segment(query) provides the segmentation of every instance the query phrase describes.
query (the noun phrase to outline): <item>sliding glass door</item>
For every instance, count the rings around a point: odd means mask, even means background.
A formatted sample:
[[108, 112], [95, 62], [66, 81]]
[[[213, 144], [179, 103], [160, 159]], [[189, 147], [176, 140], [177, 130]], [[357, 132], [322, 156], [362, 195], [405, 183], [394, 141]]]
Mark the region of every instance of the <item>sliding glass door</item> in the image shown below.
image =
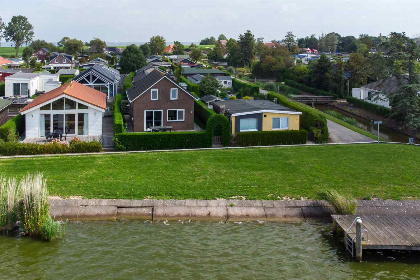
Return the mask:
[[162, 126], [163, 124], [163, 112], [160, 110], [152, 110], [148, 111], [145, 111], [145, 130], [150, 130], [150, 127], [155, 126]]

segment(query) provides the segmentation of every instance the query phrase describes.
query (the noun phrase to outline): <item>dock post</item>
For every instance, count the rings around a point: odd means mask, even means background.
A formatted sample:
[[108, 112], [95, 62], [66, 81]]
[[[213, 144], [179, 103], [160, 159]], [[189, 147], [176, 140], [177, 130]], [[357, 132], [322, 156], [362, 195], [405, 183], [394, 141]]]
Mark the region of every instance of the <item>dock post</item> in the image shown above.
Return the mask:
[[356, 260], [361, 261], [362, 259], [362, 222], [361, 218], [358, 218], [356, 221]]
[[336, 235], [338, 231], [337, 224], [337, 223], [334, 219], [333, 222], [333, 234]]

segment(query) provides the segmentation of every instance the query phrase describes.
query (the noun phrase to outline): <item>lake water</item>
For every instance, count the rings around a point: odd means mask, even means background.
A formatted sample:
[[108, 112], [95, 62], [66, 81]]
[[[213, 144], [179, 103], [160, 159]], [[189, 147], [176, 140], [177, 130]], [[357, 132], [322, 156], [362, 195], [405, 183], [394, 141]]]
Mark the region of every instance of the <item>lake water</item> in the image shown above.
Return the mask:
[[420, 279], [420, 253], [390, 253], [380, 252], [370, 253], [364, 252], [364, 261], [360, 263], [352, 260], [340, 240], [331, 234], [331, 225], [322, 223], [241, 223], [179, 222], [157, 223], [134, 221], [122, 221], [118, 222], [72, 222], [67, 225], [67, 234], [63, 240], [51, 243], [33, 240], [29, 238], [0, 237], [0, 279], [159, 279]]

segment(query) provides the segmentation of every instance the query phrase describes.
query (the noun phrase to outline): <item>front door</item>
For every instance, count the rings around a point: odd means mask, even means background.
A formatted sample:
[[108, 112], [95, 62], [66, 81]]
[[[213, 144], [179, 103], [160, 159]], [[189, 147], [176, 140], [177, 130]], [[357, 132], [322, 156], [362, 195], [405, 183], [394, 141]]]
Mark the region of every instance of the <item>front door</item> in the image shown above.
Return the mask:
[[150, 127], [155, 126], [162, 126], [163, 124], [163, 111], [161, 110], [148, 110], [146, 111], [145, 112], [145, 131], [149, 131], [151, 130]]

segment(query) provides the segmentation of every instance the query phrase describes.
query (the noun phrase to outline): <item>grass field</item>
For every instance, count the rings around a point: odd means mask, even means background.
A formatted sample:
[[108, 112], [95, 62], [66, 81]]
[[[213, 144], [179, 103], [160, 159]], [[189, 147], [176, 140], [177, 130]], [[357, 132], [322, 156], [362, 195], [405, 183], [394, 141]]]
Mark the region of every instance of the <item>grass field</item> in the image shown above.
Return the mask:
[[240, 149], [201, 151], [142, 153], [110, 155], [96, 155], [65, 157], [48, 157], [9, 159], [0, 159], [0, 176], [21, 177], [28, 173], [43, 172], [48, 181], [48, 185], [51, 195], [67, 196], [81, 196], [89, 198], [117, 198], [140, 199], [146, 198], [207, 199], [242, 197], [249, 199], [278, 199], [286, 196], [296, 198], [320, 198], [319, 193], [326, 189], [336, 189], [340, 193], [358, 198], [373, 197], [399, 199], [410, 197], [420, 198], [420, 147], [385, 144], [364, 144], [362, 145], [343, 145], [288, 147], [261, 149]]
[[[211, 48], [215, 48], [215, 45], [198, 45], [197, 43], [197, 47], [201, 49]], [[184, 49], [188, 49], [190, 45], [184, 45]]]
[[[8, 57], [14, 56], [16, 54], [15, 52], [15, 48], [13, 47], [0, 47], [0, 56], [7, 58]], [[23, 52], [24, 48], [25, 47], [20, 47], [19, 50], [19, 56], [21, 56]]]

